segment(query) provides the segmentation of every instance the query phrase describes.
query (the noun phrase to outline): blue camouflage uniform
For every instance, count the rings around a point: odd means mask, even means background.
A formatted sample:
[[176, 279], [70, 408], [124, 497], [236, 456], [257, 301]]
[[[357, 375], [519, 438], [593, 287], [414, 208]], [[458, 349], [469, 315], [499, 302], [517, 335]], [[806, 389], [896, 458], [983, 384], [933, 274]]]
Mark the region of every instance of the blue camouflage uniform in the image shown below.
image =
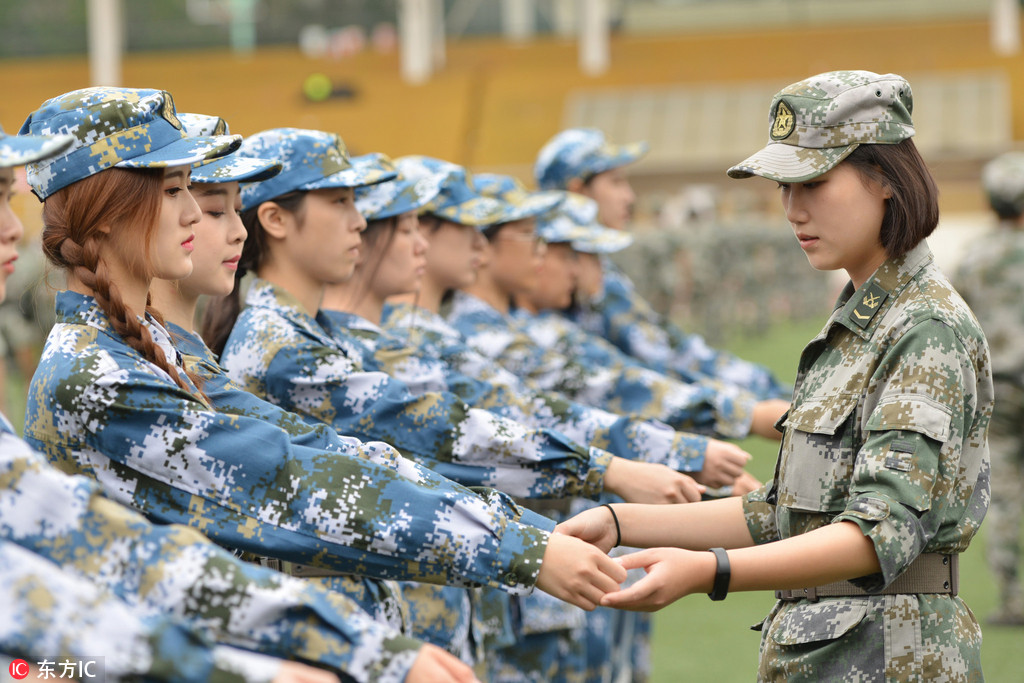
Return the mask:
[[749, 433], [756, 398], [743, 392], [722, 393], [711, 385], [691, 385], [659, 374], [610, 354], [605, 355], [606, 365], [590, 364], [601, 355], [596, 351], [582, 357], [572, 345], [583, 340], [572, 336], [545, 336], [539, 328], [531, 332], [531, 327], [520, 318], [505, 315], [488, 304], [464, 291], [454, 292], [446, 317], [449, 323], [463, 335], [467, 343], [478, 352], [517, 375], [527, 377], [542, 389], [557, 392], [584, 404], [601, 407], [612, 412], [659, 420], [677, 429], [734, 438], [744, 437]]
[[[792, 390], [779, 382], [768, 369], [707, 345], [700, 335], [686, 333], [655, 310], [637, 291], [632, 281], [606, 257], [602, 256], [603, 277], [601, 291], [594, 297], [577, 296], [577, 308], [564, 313], [589, 332], [606, 340], [653, 370], [691, 381], [704, 377], [735, 385], [752, 393], [759, 399], [788, 398]], [[534, 176], [540, 189], [566, 189], [571, 179], [587, 180], [597, 174], [634, 163], [648, 152], [648, 143], [613, 144], [599, 129], [578, 128], [560, 131], [539, 152], [534, 168]]]
[[[139, 655], [150, 648], [152, 674], [195, 681], [214, 674], [201, 672], [218, 665], [207, 650], [215, 650], [214, 644], [229, 645], [280, 658], [299, 658], [345, 672], [357, 680], [400, 680], [411, 665], [420, 644], [373, 620], [348, 598], [239, 560], [192, 529], [180, 526], [156, 526], [136, 513], [104, 497], [95, 481], [82, 476], [69, 476], [52, 467], [0, 421], [0, 546], [20, 557], [16, 565], [6, 564], [2, 584], [11, 599], [3, 601], [11, 611], [4, 623], [18, 632], [0, 636], [0, 650], [45, 656], [68, 654], [104, 656], [108, 676], [123, 666], [138, 666], [149, 658]], [[48, 611], [36, 592], [50, 596], [54, 607]], [[13, 574], [31, 567], [32, 582]], [[87, 602], [82, 605], [61, 602], [76, 595]]]
[[[189, 524], [226, 547], [350, 573], [460, 585], [493, 584], [517, 593], [532, 590], [551, 524], [541, 516], [523, 510], [504, 495], [491, 491], [471, 492], [407, 460], [383, 443], [364, 443], [347, 455], [292, 443], [292, 436], [278, 427], [252, 417], [215, 412], [194, 393], [183, 391], [163, 372], [122, 341], [92, 298], [70, 292], [57, 294], [57, 318], [29, 391], [25, 425], [26, 439], [65, 471], [86, 473], [98, 480], [109, 497], [141, 510], [154, 521]], [[169, 335], [153, 320], [146, 326], [169, 360], [181, 367]]]

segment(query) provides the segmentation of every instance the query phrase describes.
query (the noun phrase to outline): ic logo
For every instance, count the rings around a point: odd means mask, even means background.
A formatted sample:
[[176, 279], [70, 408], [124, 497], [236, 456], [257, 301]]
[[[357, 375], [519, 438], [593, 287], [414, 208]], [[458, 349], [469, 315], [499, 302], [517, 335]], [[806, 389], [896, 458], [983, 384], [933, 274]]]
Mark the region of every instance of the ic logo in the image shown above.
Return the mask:
[[22, 659], [13, 659], [9, 666], [9, 672], [12, 678], [19, 680], [25, 679], [28, 675], [30, 671], [30, 667], [28, 662]]

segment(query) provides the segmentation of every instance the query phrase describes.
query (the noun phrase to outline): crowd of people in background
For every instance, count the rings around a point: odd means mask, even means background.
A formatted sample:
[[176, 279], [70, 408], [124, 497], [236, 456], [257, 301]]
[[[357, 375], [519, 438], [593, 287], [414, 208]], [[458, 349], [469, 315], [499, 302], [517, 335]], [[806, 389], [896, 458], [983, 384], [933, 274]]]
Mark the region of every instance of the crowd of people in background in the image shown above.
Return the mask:
[[[103, 654], [109, 679], [299, 681], [645, 681], [650, 677], [650, 612], [695, 591], [721, 601], [730, 590], [777, 590], [778, 601], [762, 625], [760, 681], [924, 676], [928, 680], [980, 681], [980, 627], [957, 593], [958, 563], [988, 508], [990, 475], [986, 433], [1004, 424], [1004, 467], [1019, 474], [1020, 369], [1013, 343], [988, 349], [980, 324], [934, 265], [925, 240], [939, 221], [934, 182], [913, 145], [911, 86], [898, 75], [855, 71], [823, 73], [782, 90], [771, 102], [770, 144], [728, 173], [774, 180], [800, 246], [815, 270], [844, 270], [850, 279], [823, 331], [804, 349], [794, 388], [760, 366], [717, 348], [660, 314], [609, 256], [632, 245], [630, 167], [647, 153], [646, 143], [616, 144], [595, 128], [561, 130], [538, 152], [531, 183], [424, 156], [351, 155], [336, 132], [283, 127], [237, 136], [215, 112], [178, 113], [168, 92], [94, 87], [58, 95], [29, 114], [20, 132], [0, 138], [1, 295], [14, 272], [21, 226], [9, 209], [14, 167], [22, 166], [42, 209], [41, 254], [65, 280], [55, 299], [55, 318], [26, 391], [23, 433], [0, 421], [0, 595], [12, 614], [0, 628], [0, 653], [25, 660]], [[1000, 510], [1005, 607], [995, 621], [1017, 625], [1024, 619], [1014, 557], [1020, 502], [995, 502]], [[745, 469], [751, 455], [734, 442], [747, 436], [781, 443], [773, 479], [760, 482]], [[1017, 192], [1005, 219], [1018, 222], [1024, 206], [1024, 164], [998, 176]], [[979, 256], [965, 277], [983, 284], [992, 266]]]

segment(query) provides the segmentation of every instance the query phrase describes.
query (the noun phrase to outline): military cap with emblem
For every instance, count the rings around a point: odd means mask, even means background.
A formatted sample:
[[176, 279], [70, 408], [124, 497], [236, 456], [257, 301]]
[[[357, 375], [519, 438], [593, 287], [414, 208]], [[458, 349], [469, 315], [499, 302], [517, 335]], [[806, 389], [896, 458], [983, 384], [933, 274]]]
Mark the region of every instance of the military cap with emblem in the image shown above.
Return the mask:
[[353, 167], [344, 141], [336, 134], [315, 130], [292, 128], [276, 128], [262, 131], [246, 138], [238, 152], [240, 156], [267, 159], [279, 159], [282, 163], [282, 171], [273, 178], [257, 183], [246, 184], [242, 191], [243, 210], [255, 207], [262, 203], [295, 191], [308, 191], [331, 188], [355, 188], [393, 179], [397, 173], [369, 168], [359, 169]]
[[160, 90], [105, 87], [95, 87], [73, 91], [48, 100], [27, 118], [20, 131], [21, 135], [71, 135], [74, 141], [63, 154], [29, 163], [26, 168], [27, 179], [35, 194], [42, 200], [63, 188], [108, 168], [160, 168], [191, 164], [230, 153], [238, 148], [241, 137], [222, 135], [187, 137], [177, 116], [171, 94]]
[[880, 75], [867, 71], [834, 71], [816, 75], [788, 86], [775, 95], [770, 107], [769, 142], [763, 149], [728, 170], [728, 175], [734, 178], [744, 178], [756, 175], [780, 182], [803, 182], [827, 172], [862, 144], [895, 144], [913, 136], [915, 132], [911, 118], [913, 103], [911, 87], [904, 78], [895, 74]]
[[[192, 168], [191, 177], [193, 183], [208, 184], [224, 183], [233, 181], [246, 182], [258, 182], [272, 177], [280, 172], [282, 164], [275, 160], [244, 157], [234, 153], [216, 159], [200, 161]], [[229, 134], [228, 125], [224, 119], [219, 117], [192, 113], [179, 113], [178, 117], [186, 134], [191, 137]]]

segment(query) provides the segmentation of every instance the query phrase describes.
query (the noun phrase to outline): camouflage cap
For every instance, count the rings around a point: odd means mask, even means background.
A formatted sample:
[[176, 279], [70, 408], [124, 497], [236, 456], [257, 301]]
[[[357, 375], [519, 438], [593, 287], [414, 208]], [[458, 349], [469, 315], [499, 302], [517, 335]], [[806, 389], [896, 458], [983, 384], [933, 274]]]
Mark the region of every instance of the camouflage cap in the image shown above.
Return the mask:
[[817, 75], [788, 86], [774, 96], [769, 113], [769, 141], [766, 147], [727, 171], [732, 178], [744, 178], [757, 175], [781, 182], [803, 182], [827, 172], [851, 153], [859, 144], [894, 144], [915, 135], [911, 116], [913, 103], [911, 87], [903, 77], [893, 74], [880, 75], [867, 71], [835, 71]]
[[395, 163], [399, 173], [408, 180], [415, 182], [425, 177], [440, 174], [445, 175], [440, 190], [436, 197], [424, 207], [422, 211], [452, 222], [482, 228], [503, 221], [504, 216], [510, 211], [510, 206], [504, 202], [491, 197], [485, 197], [473, 189], [471, 176], [464, 167], [446, 161], [419, 155], [412, 155], [398, 158]]
[[71, 184], [111, 167], [126, 168], [159, 168], [192, 164], [201, 160], [215, 158], [234, 151], [240, 144], [241, 136], [214, 136], [186, 137], [176, 114], [171, 94], [160, 90], [105, 87], [95, 87], [73, 91], [48, 100], [27, 118], [19, 133], [38, 135], [71, 135], [74, 141], [63, 154], [27, 164], [27, 179], [35, 194], [42, 199]]
[[68, 135], [52, 136], [41, 136], [25, 135], [11, 136], [6, 134], [0, 126], [0, 168], [5, 168], [22, 165], [55, 155], [66, 149], [74, 142], [74, 138]]
[[614, 230], [600, 224], [597, 219], [598, 205], [593, 199], [574, 193], [565, 193], [564, 201], [557, 207], [538, 218], [537, 232], [547, 243], [570, 243], [576, 251], [588, 253], [611, 253], [619, 251], [633, 243], [633, 234], [624, 231]]
[[[211, 160], [199, 162], [193, 167], [191, 177], [193, 183], [208, 184], [224, 183], [234, 181], [257, 182], [271, 178], [280, 172], [282, 164], [275, 160], [244, 157], [237, 154], [230, 154]], [[187, 136], [192, 137], [219, 135], [227, 135], [229, 131], [226, 121], [220, 117], [190, 113], [179, 113], [178, 117]]]
[[517, 179], [507, 175], [485, 173], [473, 175], [471, 182], [474, 189], [481, 194], [502, 200], [511, 206], [500, 222], [509, 222], [537, 216], [548, 212], [561, 204], [567, 194], [563, 191], [551, 190], [531, 192]]
[[569, 181], [575, 178], [585, 180], [597, 174], [635, 162], [645, 155], [649, 149], [648, 143], [640, 142], [618, 145], [611, 143], [600, 130], [592, 128], [574, 128], [560, 131], [540, 150], [534, 168], [534, 174], [538, 187], [542, 189], [567, 189]]
[[994, 210], [1002, 215], [1013, 216], [1024, 213], [1024, 152], [1009, 152], [999, 156], [985, 165], [982, 171], [982, 185]]
[[358, 169], [353, 167], [344, 142], [338, 135], [321, 131], [295, 128], [279, 128], [262, 131], [245, 139], [238, 153], [244, 157], [281, 160], [283, 168], [277, 176], [260, 183], [246, 184], [242, 190], [243, 209], [248, 209], [291, 192], [343, 187], [354, 188], [382, 182], [396, 177], [396, 172], [371, 169]]
[[[370, 186], [358, 188], [356, 192], [356, 207], [367, 220], [381, 220], [413, 211], [418, 211], [427, 205], [440, 193], [441, 187], [447, 178], [448, 172], [442, 170], [435, 173], [427, 173], [417, 179], [410, 179], [400, 174], [395, 179]], [[388, 156], [381, 153], [372, 153], [351, 159], [355, 167], [369, 166], [396, 171], [394, 164]]]

